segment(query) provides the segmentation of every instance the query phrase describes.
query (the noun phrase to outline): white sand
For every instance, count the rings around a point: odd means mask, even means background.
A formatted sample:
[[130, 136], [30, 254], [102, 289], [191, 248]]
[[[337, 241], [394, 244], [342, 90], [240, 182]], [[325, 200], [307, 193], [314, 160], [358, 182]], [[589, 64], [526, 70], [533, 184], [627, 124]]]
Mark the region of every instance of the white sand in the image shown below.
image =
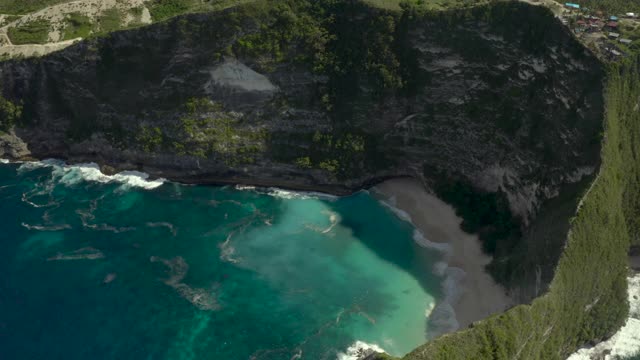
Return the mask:
[[628, 277], [628, 299], [630, 306], [629, 318], [623, 327], [609, 339], [598, 344], [593, 347], [580, 349], [569, 357], [567, 360], [615, 360], [629, 357], [636, 354], [640, 351], [640, 273]]
[[504, 311], [513, 304], [512, 300], [506, 295], [505, 290], [492, 279], [484, 270], [485, 265], [491, 261], [491, 257], [482, 252], [481, 244], [476, 235], [470, 235], [461, 230], [460, 226], [462, 219], [457, 216], [453, 208], [436, 197], [428, 193], [420, 182], [410, 179], [395, 179], [380, 184], [374, 190], [394, 206], [410, 215], [413, 223], [424, 235], [430, 242], [450, 244], [451, 251], [445, 256], [449, 266], [462, 269], [466, 274], [460, 281], [459, 285], [460, 296], [452, 303], [458, 323], [461, 329], [492, 314]]

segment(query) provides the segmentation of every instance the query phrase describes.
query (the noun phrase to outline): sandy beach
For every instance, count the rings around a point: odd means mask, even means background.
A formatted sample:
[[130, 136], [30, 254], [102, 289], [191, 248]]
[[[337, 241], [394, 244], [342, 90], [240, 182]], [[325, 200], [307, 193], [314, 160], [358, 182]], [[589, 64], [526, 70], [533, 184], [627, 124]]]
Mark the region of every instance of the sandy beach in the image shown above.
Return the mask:
[[420, 182], [412, 179], [394, 179], [378, 185], [374, 190], [384, 200], [393, 206], [407, 213], [418, 230], [431, 242], [439, 244], [449, 244], [451, 250], [446, 252], [445, 259], [450, 267], [462, 269], [466, 274], [458, 283], [460, 294], [452, 304], [460, 329], [465, 328], [473, 322], [480, 320], [494, 313], [503, 311], [513, 304], [503, 288], [494, 281], [484, 270], [485, 265], [489, 263], [491, 258], [482, 252], [481, 245], [476, 235], [470, 235], [461, 230], [460, 226], [462, 219], [457, 216], [453, 208], [436, 197], [428, 193]]

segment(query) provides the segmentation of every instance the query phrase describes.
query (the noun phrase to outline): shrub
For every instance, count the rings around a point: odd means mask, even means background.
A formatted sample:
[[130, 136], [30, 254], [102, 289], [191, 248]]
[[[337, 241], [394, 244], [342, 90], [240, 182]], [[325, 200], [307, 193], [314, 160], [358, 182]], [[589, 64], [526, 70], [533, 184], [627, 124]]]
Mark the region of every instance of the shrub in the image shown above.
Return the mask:
[[106, 33], [118, 30], [122, 27], [123, 20], [124, 14], [119, 9], [115, 8], [110, 8], [101, 13], [97, 20], [99, 27], [101, 33]]
[[12, 43], [17, 45], [26, 44], [42, 44], [47, 42], [50, 29], [50, 22], [43, 19], [39, 19], [14, 27], [9, 28], [8, 35]]
[[19, 121], [22, 115], [22, 110], [23, 108], [21, 104], [15, 104], [1, 96], [0, 97], [0, 131], [7, 131]]
[[72, 13], [67, 15], [66, 22], [66, 26], [64, 30], [64, 40], [69, 40], [77, 38], [87, 38], [90, 34], [92, 30], [92, 23], [90, 18], [79, 13]]
[[149, 7], [150, 11], [153, 21], [161, 21], [189, 11], [193, 5], [193, 0], [154, 0]]

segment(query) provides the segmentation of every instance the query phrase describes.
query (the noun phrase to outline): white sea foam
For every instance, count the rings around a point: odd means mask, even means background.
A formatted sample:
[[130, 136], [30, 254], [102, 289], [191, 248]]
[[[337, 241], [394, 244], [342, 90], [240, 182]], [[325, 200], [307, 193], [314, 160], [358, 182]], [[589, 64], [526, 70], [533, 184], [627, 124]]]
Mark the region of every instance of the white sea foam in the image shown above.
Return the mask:
[[100, 250], [90, 247], [86, 247], [67, 253], [59, 253], [54, 256], [47, 259], [49, 261], [58, 261], [81, 260], [93, 260], [102, 259], [106, 257]]
[[449, 302], [439, 302], [430, 314], [429, 321], [430, 327], [437, 329], [429, 333], [429, 338], [434, 338], [442, 334], [453, 332], [459, 329], [459, 324], [456, 318], [455, 310]]
[[224, 243], [219, 244], [220, 252], [220, 260], [232, 263], [239, 263], [238, 259], [234, 258], [235, 253], [235, 249], [230, 243], [231, 240], [234, 234], [233, 232], [228, 235]]
[[322, 231], [323, 234], [329, 233], [340, 221], [340, 217], [337, 213], [329, 211], [324, 211], [321, 213], [327, 214], [329, 217], [330, 222], [330, 226], [323, 230]]
[[376, 344], [369, 344], [365, 342], [361, 341], [356, 341], [355, 343], [348, 347], [344, 353], [338, 353], [337, 360], [362, 360], [368, 355], [373, 352], [383, 353], [386, 351]]
[[[328, 227], [324, 228], [318, 226], [314, 224], [308, 224], [304, 226], [313, 231], [323, 234], [329, 234], [339, 223], [341, 219], [338, 213], [326, 210], [324, 210], [320, 213], [327, 215], [329, 219], [330, 223]], [[269, 222], [266, 224], [270, 226], [273, 225]]]
[[134, 231], [137, 229], [134, 227], [118, 227], [107, 224], [90, 224], [86, 222], [83, 221], [83, 226], [98, 231], [105, 231], [112, 232], [117, 234], [127, 232]]
[[438, 261], [440, 262], [436, 262], [433, 266], [433, 271], [435, 274], [440, 276], [444, 276], [449, 266], [447, 262], [443, 261]]
[[139, 188], [147, 190], [151, 190], [160, 187], [167, 179], [149, 180], [149, 175], [145, 173], [136, 171], [124, 171], [114, 175], [106, 175], [101, 172], [99, 166], [94, 163], [89, 163], [73, 165], [66, 165], [63, 161], [52, 159], [49, 159], [37, 162], [24, 162], [18, 169], [19, 173], [29, 172], [39, 168], [48, 167], [53, 167], [52, 177], [69, 186], [73, 186], [86, 181], [104, 183], [121, 183], [123, 191], [129, 188]]
[[445, 271], [445, 278], [442, 284], [443, 292], [445, 296], [445, 301], [451, 304], [456, 303], [460, 298], [463, 292], [461, 288], [457, 285], [462, 282], [466, 276], [466, 272], [459, 268], [455, 267], [447, 267]]
[[7, 164], [11, 162], [9, 160], [0, 158], [0, 164]]
[[334, 200], [338, 197], [331, 195], [322, 193], [314, 192], [302, 192], [290, 191], [282, 189], [276, 188], [269, 188], [266, 192], [267, 195], [284, 199], [304, 199], [302, 200], [311, 199]]
[[125, 171], [111, 176], [103, 174], [97, 164], [92, 163], [60, 167], [55, 170], [62, 171], [60, 181], [71, 186], [85, 181], [89, 181], [103, 183], [110, 183], [115, 182], [123, 184], [123, 188], [140, 188], [148, 190], [154, 189], [162, 185], [166, 180], [160, 179], [149, 181], [149, 175], [145, 173], [134, 171]]
[[69, 229], [71, 229], [71, 226], [67, 224], [57, 225], [31, 225], [24, 223], [20, 224], [26, 228], [30, 230], [45, 231], [59, 231]]
[[640, 351], [640, 273], [628, 278], [628, 298], [630, 306], [630, 310], [629, 317], [625, 325], [609, 339], [590, 348], [584, 348], [571, 355], [567, 360], [591, 360], [598, 359], [611, 360], [629, 357]]
[[413, 234], [413, 238], [416, 243], [423, 247], [439, 251], [448, 256], [452, 251], [451, 244], [447, 243], [441, 243], [435, 242], [428, 240], [420, 230], [415, 229]]
[[147, 222], [146, 225], [147, 227], [156, 228], [165, 228], [174, 236], [178, 235], [177, 234], [177, 230], [174, 226], [174, 225], [168, 222]]
[[20, 174], [42, 168], [52, 167], [53, 166], [61, 166], [65, 163], [52, 159], [46, 159], [46, 160], [34, 162], [24, 162], [18, 167], [17, 172]]
[[177, 291], [179, 295], [200, 309], [210, 311], [217, 310], [221, 307], [218, 303], [217, 298], [211, 289], [194, 288], [182, 282], [190, 268], [183, 258], [179, 256], [169, 260], [154, 256], [150, 256], [150, 262], [160, 262], [169, 268], [169, 277], [163, 280], [165, 284], [171, 287]]
[[284, 199], [298, 199], [302, 200], [313, 199], [318, 199], [328, 201], [334, 201], [338, 199], [337, 196], [324, 193], [316, 192], [306, 192], [285, 190], [283, 189], [271, 187], [269, 188], [263, 188], [251, 186], [241, 185], [236, 185], [235, 188], [236, 190], [245, 191], [252, 191], [257, 193], [279, 198]]
[[380, 203], [384, 206], [391, 210], [395, 215], [404, 221], [411, 223], [413, 226], [413, 222], [411, 217], [408, 213], [403, 210], [400, 209], [395, 206], [395, 197], [391, 197], [390, 199], [386, 200], [381, 200]]
[[457, 303], [464, 291], [459, 285], [466, 276], [466, 274], [462, 269], [455, 267], [451, 267], [446, 263], [440, 262], [433, 266], [438, 268], [436, 274], [445, 277], [441, 284], [444, 297], [429, 313], [429, 323], [433, 330], [430, 334], [430, 338], [434, 338], [442, 334], [453, 332], [459, 329], [459, 323], [457, 320], [453, 304]]
[[44, 190], [32, 191], [25, 193], [22, 194], [22, 198], [21, 200], [26, 203], [35, 208], [41, 208], [50, 207], [56, 205], [57, 203], [50, 198], [48, 202], [44, 204], [38, 204], [30, 200], [32, 197], [42, 195], [50, 195], [51, 188], [47, 187]]
[[425, 318], [430, 318], [430, 317], [432, 313], [435, 308], [435, 302], [430, 302], [426, 309], [425, 310]]

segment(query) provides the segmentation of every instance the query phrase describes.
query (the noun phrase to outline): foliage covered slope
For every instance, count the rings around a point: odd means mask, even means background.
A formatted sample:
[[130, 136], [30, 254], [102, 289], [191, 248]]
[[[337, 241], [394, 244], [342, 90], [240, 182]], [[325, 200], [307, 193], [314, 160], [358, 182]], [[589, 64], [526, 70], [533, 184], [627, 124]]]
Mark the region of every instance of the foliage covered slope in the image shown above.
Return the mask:
[[631, 241], [637, 242], [638, 221], [640, 213], [640, 113], [638, 104], [640, 97], [640, 63], [636, 60], [611, 67], [606, 96], [607, 108], [605, 138], [602, 151], [602, 166], [599, 176], [585, 196], [572, 225], [567, 244], [548, 294], [537, 299], [530, 305], [520, 305], [504, 313], [480, 322], [466, 330], [444, 336], [421, 347], [406, 356], [406, 360], [445, 359], [563, 359], [578, 347], [588, 342], [609, 336], [623, 324], [628, 308], [626, 297], [626, 256]]

